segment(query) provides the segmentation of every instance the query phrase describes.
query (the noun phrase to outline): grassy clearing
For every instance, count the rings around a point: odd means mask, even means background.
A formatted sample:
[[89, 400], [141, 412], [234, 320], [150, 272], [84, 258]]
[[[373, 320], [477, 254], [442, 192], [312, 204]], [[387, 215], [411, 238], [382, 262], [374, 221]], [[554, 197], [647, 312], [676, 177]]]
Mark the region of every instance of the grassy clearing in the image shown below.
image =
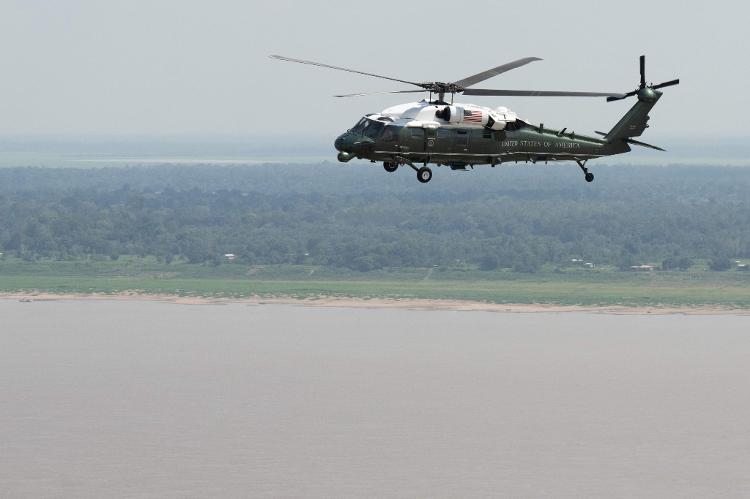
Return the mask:
[[468, 269], [419, 269], [362, 273], [303, 266], [272, 266], [256, 267], [231, 264], [208, 266], [182, 263], [167, 265], [146, 259], [121, 259], [121, 261], [45, 262], [0, 261], [0, 292], [33, 291], [57, 293], [105, 293], [138, 292], [156, 294], [227, 297], [264, 296], [286, 296], [302, 298], [327, 297], [447, 299], [502, 303], [520, 303], [641, 306], [648, 305], [691, 306], [705, 305], [750, 308], [750, 274], [743, 272], [710, 272], [704, 271], [639, 273], [569, 269], [565, 271], [522, 274], [507, 272], [484, 272]]

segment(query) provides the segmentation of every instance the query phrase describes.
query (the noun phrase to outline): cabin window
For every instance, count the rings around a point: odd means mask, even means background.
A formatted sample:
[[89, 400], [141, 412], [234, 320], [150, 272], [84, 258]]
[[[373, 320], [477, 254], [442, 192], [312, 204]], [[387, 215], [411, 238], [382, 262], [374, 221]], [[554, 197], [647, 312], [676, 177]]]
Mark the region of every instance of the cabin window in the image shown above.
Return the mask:
[[388, 142], [397, 141], [399, 132], [399, 127], [395, 126], [386, 126], [381, 137], [382, 140]]
[[449, 138], [450, 136], [450, 130], [448, 129], [442, 128], [438, 128], [437, 133], [437, 137], [442, 139]]
[[487, 130], [484, 130], [482, 135], [484, 139], [490, 139], [492, 138], [492, 134], [491, 131]]
[[461, 147], [467, 147], [468, 143], [468, 138], [467, 131], [465, 130], [457, 130], [456, 133], [456, 137], [455, 142], [456, 146]]
[[411, 128], [411, 137], [417, 139], [422, 139], [426, 136], [425, 135], [424, 129], [420, 128]]

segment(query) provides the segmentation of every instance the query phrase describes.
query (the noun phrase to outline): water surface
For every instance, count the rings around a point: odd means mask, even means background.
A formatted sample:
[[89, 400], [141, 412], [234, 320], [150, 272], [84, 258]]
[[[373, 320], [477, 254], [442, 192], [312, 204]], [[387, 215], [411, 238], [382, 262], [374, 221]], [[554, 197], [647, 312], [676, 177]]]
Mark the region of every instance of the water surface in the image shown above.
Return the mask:
[[59, 301], [24, 303], [0, 299], [0, 495], [7, 497], [193, 497], [220, 496], [287, 497], [668, 496], [742, 496], [750, 492], [750, 317], [733, 316], [625, 316], [586, 314], [512, 314], [471, 312], [347, 309], [273, 305], [184, 305], [139, 301]]

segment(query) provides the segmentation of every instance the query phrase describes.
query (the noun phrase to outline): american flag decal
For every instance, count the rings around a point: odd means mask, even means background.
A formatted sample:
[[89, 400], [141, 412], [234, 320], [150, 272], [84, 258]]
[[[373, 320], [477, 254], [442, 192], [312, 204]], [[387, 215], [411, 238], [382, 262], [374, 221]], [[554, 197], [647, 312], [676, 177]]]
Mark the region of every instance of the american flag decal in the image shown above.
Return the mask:
[[481, 111], [464, 110], [464, 122], [481, 124], [482, 120], [482, 115]]

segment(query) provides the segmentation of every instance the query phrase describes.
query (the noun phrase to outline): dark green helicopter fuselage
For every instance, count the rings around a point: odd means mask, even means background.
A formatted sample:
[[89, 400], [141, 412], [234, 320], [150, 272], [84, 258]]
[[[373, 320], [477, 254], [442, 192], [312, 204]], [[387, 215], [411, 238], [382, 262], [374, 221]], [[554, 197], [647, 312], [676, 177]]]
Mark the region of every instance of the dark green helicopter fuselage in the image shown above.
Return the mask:
[[[520, 120], [507, 123], [503, 130], [495, 130], [475, 126], [447, 125], [433, 126], [414, 126], [395, 123], [387, 118], [364, 118], [354, 127], [337, 138], [334, 146], [339, 151], [338, 160], [344, 162], [357, 158], [384, 163], [386, 170], [393, 171], [400, 165], [407, 165], [418, 171], [418, 176], [422, 182], [430, 181], [431, 171], [425, 179], [419, 176], [419, 170], [428, 170], [427, 164], [447, 165], [456, 170], [464, 170], [475, 165], [496, 165], [509, 162], [526, 162], [577, 161], [589, 182], [594, 178], [583, 165], [590, 159], [628, 152], [630, 148], [629, 144], [648, 145], [632, 140], [631, 137], [639, 136], [647, 126], [648, 113], [661, 96], [661, 92], [646, 87], [638, 93], [638, 101], [609, 132], [599, 137], [586, 136], [571, 132], [546, 128], [542, 125], [533, 125]], [[438, 108], [446, 103], [434, 102], [429, 104]], [[425, 166], [421, 169], [417, 168], [418, 163]]]

